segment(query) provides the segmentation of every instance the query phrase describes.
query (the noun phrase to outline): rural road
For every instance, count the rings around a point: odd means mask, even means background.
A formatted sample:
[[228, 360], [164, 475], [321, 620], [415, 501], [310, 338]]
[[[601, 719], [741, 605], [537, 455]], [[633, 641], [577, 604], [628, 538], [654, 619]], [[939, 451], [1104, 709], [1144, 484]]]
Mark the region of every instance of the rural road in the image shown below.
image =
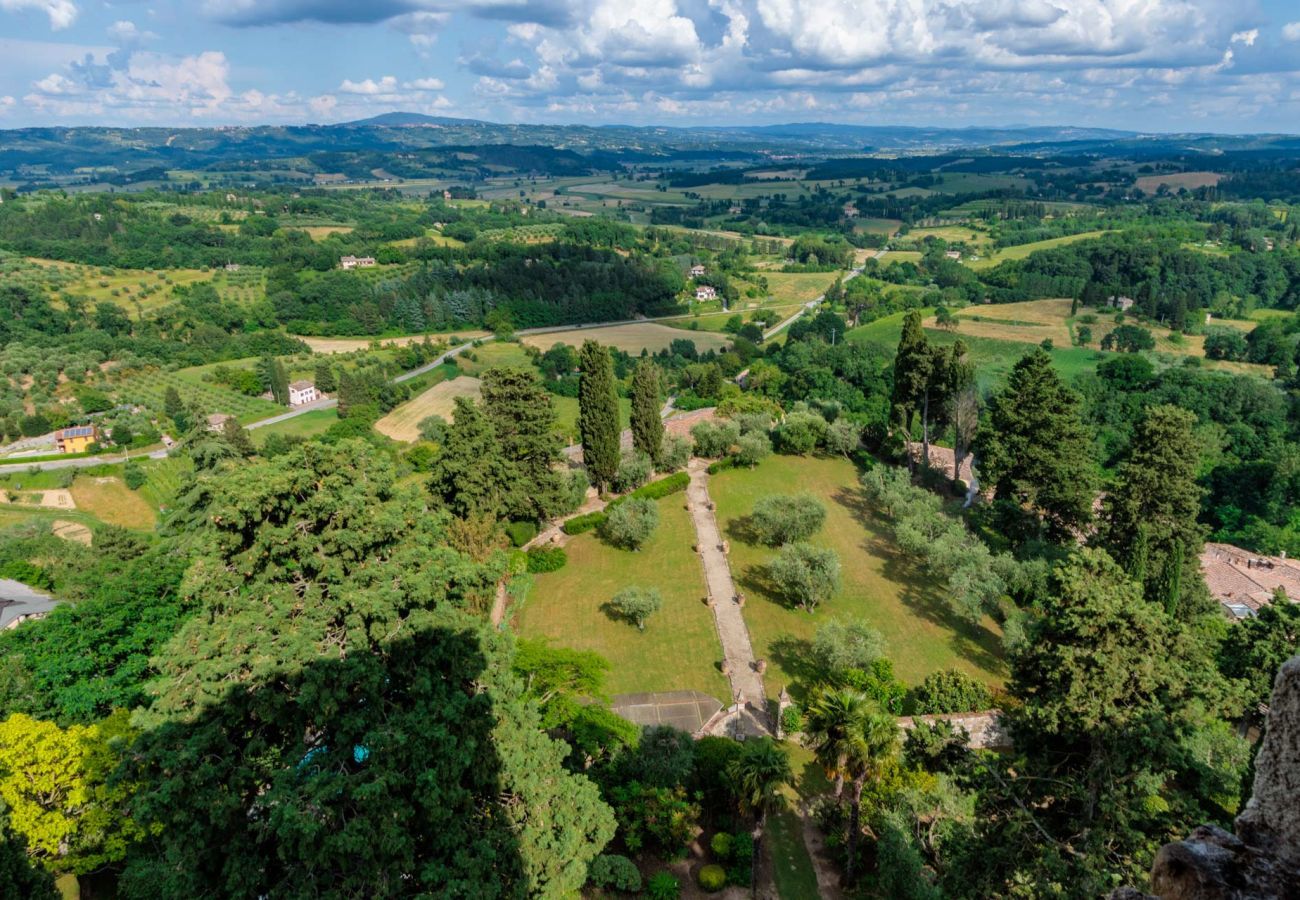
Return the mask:
[[[101, 455], [64, 460], [54, 460], [35, 463], [17, 463], [0, 465], [0, 475], [24, 473], [32, 469], [43, 470], [56, 470], [70, 468], [83, 468], [125, 462], [128, 456], [118, 454]], [[167, 455], [165, 448], [145, 454], [138, 454], [129, 458], [138, 459], [144, 458], [155, 459], [164, 459]]]
[[[764, 341], [769, 339], [783, 330], [807, 312], [819, 306], [825, 300], [825, 292], [807, 303], [792, 315], [763, 333]], [[862, 266], [850, 270], [840, 284], [846, 283], [862, 273]], [[886, 251], [882, 250], [873, 258], [880, 259]]]

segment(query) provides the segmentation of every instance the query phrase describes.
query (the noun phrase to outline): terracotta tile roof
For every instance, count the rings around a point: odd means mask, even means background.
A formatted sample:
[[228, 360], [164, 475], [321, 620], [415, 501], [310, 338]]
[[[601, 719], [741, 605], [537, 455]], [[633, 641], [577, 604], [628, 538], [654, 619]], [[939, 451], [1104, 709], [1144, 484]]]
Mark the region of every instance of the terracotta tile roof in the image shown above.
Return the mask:
[[1293, 560], [1262, 555], [1231, 545], [1211, 542], [1206, 544], [1200, 558], [1202, 571], [1211, 594], [1237, 617], [1250, 614], [1271, 603], [1275, 590], [1281, 587], [1292, 602], [1300, 602], [1300, 564]]

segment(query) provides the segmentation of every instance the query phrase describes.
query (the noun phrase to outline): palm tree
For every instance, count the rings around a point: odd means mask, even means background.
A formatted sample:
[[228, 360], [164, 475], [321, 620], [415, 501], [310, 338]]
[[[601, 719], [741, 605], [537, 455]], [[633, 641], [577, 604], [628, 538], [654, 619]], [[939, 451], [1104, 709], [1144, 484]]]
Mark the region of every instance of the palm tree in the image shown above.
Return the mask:
[[729, 763], [727, 773], [742, 809], [755, 815], [756, 821], [755, 837], [762, 835], [767, 811], [776, 799], [781, 787], [794, 780], [788, 754], [768, 736], [757, 740], [746, 741], [742, 746], [739, 756]]
[[862, 724], [874, 709], [873, 703], [862, 693], [851, 688], [831, 687], [820, 690], [813, 698], [807, 710], [805, 724], [805, 740], [835, 785], [834, 793], [837, 800], [842, 799], [848, 759]]
[[897, 751], [898, 739], [898, 726], [893, 717], [883, 713], [871, 712], [858, 722], [846, 745], [847, 752], [845, 766], [852, 783], [851, 811], [847, 851], [846, 877], [849, 883], [853, 883], [857, 846], [861, 827], [860, 818], [860, 807], [863, 790], [868, 779], [879, 774], [883, 765]]

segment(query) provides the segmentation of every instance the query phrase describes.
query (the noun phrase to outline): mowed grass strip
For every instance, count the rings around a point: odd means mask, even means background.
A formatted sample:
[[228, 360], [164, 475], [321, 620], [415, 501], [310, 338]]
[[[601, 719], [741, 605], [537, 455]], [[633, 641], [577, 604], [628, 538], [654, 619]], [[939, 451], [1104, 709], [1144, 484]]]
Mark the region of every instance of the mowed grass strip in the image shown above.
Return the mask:
[[121, 479], [113, 476], [83, 476], [77, 478], [69, 490], [79, 510], [105, 523], [138, 530], [152, 530], [156, 521], [156, 512], [148, 501], [137, 492], [129, 490]]
[[781, 303], [807, 303], [824, 294], [843, 273], [838, 272], [822, 273], [800, 273], [766, 272], [763, 274], [767, 281], [770, 294], [775, 301]]
[[477, 377], [459, 376], [453, 379], [435, 385], [411, 400], [397, 407], [375, 423], [374, 430], [397, 441], [412, 442], [419, 438], [418, 423], [427, 417], [437, 415], [450, 423], [457, 397], [469, 397], [477, 400], [481, 395], [481, 382]]
[[[559, 342], [579, 348], [586, 340], [593, 340], [638, 356], [643, 348], [653, 353], [668, 348], [673, 341], [684, 338], [681, 329], [654, 322], [640, 322], [632, 324], [586, 328], [532, 335], [522, 338], [525, 344], [545, 350]], [[730, 337], [706, 332], [699, 332], [691, 337], [700, 353], [711, 349], [723, 350], [731, 344]]]
[[[647, 691], [698, 690], [725, 702], [731, 691], [718, 666], [722, 653], [709, 607], [703, 601], [706, 591], [701, 564], [692, 549], [696, 537], [681, 494], [659, 500], [660, 525], [640, 551], [626, 551], [609, 546], [592, 532], [575, 537], [567, 544], [568, 564], [560, 571], [536, 576], [534, 588], [514, 621], [519, 634], [528, 638], [548, 638], [554, 645], [597, 652], [612, 663], [605, 687], [611, 695]], [[612, 619], [602, 608], [618, 591], [631, 586], [654, 587], [662, 593], [664, 606], [647, 621], [644, 633], [624, 621]]]
[[[730, 562], [739, 587], [748, 597], [744, 613], [758, 657], [767, 659], [770, 667], [764, 686], [774, 697], [783, 686], [804, 678], [808, 644], [819, 625], [833, 618], [863, 621], [882, 633], [897, 676], [910, 685], [918, 684], [930, 673], [955, 667], [988, 684], [1000, 685], [1006, 675], [999, 630], [989, 618], [974, 626], [954, 615], [943, 596], [940, 586], [894, 546], [884, 522], [864, 501], [855, 466], [843, 459], [773, 456], [752, 470], [728, 470], [710, 478], [710, 495], [716, 504], [720, 524], [731, 545]], [[837, 594], [811, 614], [787, 604], [767, 578], [764, 569], [778, 551], [765, 546], [746, 543], [743, 522], [762, 495], [807, 491], [818, 497], [827, 509], [826, 524], [810, 542], [837, 551], [841, 566], [841, 587]]]

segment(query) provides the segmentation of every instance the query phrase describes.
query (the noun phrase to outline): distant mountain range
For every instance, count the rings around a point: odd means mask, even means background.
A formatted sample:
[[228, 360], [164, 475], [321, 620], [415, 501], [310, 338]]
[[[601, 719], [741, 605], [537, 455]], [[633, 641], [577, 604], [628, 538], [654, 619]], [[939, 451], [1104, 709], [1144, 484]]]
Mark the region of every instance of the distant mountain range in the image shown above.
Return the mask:
[[452, 148], [473, 148], [509, 160], [499, 163], [522, 171], [605, 169], [628, 163], [673, 162], [696, 164], [714, 162], [758, 163], [871, 154], [898, 155], [962, 152], [1045, 156], [1086, 155], [1161, 158], [1240, 153], [1295, 156], [1300, 150], [1300, 137], [1284, 135], [1148, 134], [1104, 128], [1035, 126], [954, 128], [816, 123], [750, 126], [669, 126], [509, 124], [391, 111], [363, 120], [331, 125], [177, 128], [52, 127], [0, 130], [0, 173], [31, 178], [34, 170], [52, 175], [90, 168], [114, 169], [123, 173], [152, 168], [214, 168], [232, 164], [371, 154], [370, 166], [388, 168], [379, 156], [396, 154], [419, 159], [421, 169], [458, 167]]

